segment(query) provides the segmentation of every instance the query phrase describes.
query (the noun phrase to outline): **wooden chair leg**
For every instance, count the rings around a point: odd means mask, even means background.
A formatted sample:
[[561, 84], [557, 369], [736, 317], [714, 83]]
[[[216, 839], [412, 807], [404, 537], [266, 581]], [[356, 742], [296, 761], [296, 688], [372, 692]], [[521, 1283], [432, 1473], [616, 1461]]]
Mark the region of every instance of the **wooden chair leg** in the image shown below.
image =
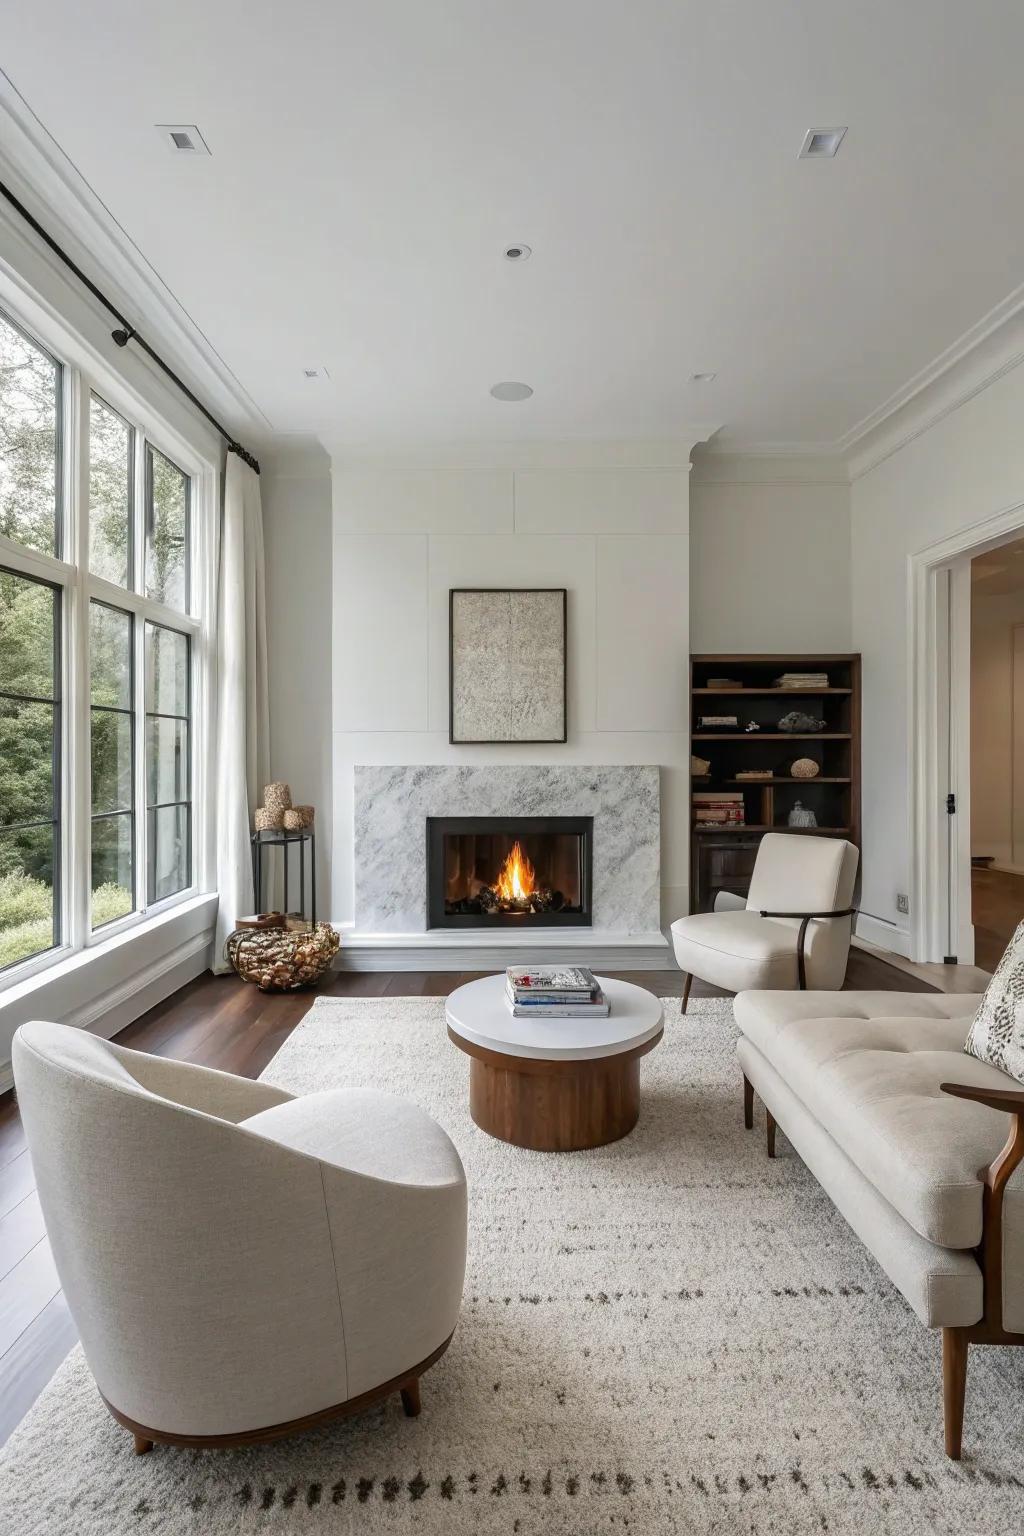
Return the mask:
[[685, 1015], [687, 1011], [688, 1000], [692, 982], [692, 974], [687, 973], [685, 980], [680, 1012], [681, 1015]]
[[137, 1433], [133, 1435], [134, 1443], [135, 1455], [143, 1455], [152, 1451], [155, 1442]]
[[744, 1076], [743, 1080], [744, 1088], [744, 1127], [748, 1130], [753, 1128], [754, 1091], [752, 1083]]
[[770, 1110], [766, 1110], [767, 1154], [769, 1158], [774, 1159], [776, 1155], [776, 1122]]
[[962, 1330], [957, 1328], [943, 1328], [942, 1333], [943, 1390], [945, 1453], [950, 1459], [959, 1460], [961, 1455], [968, 1361], [968, 1344]]
[[420, 1385], [418, 1377], [401, 1388], [401, 1398], [406, 1417], [419, 1417], [421, 1410]]

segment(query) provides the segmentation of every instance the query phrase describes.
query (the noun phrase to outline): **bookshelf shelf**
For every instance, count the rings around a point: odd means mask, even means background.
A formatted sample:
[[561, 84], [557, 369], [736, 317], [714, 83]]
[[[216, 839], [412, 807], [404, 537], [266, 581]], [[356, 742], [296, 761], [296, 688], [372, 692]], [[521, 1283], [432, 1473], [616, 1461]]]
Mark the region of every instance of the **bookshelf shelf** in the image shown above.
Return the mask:
[[[719, 889], [745, 894], [760, 839], [768, 830], [847, 838], [860, 845], [860, 657], [853, 654], [788, 655], [747, 653], [694, 655], [691, 659], [691, 735], [694, 753], [710, 762], [707, 774], [691, 776], [695, 802], [707, 813], [719, 798], [742, 811], [744, 822], [697, 823], [695, 808], [691, 817], [692, 911], [710, 910]], [[778, 719], [795, 709], [825, 723], [819, 731], [779, 732]], [[778, 688], [774, 682], [784, 672], [827, 675], [827, 687]], [[738, 730], [699, 730], [702, 715], [737, 715]], [[788, 817], [798, 800], [818, 818], [816, 827], [788, 827]], [[812, 779], [791, 773], [794, 760], [810, 757], [820, 770]], [[739, 778], [739, 771], [748, 769], [771, 770], [771, 778]], [[712, 687], [711, 678], [733, 677], [741, 686], [733, 688]], [[759, 729], [745, 730], [752, 721]]]

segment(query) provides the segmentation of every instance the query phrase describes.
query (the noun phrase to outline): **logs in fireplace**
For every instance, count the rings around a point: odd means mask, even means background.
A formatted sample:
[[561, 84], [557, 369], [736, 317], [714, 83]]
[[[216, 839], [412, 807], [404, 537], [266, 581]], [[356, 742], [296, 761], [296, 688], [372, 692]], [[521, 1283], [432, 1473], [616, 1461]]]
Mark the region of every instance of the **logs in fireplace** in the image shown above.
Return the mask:
[[593, 817], [428, 817], [427, 822], [427, 893], [429, 927], [456, 927], [592, 925], [591, 880]]

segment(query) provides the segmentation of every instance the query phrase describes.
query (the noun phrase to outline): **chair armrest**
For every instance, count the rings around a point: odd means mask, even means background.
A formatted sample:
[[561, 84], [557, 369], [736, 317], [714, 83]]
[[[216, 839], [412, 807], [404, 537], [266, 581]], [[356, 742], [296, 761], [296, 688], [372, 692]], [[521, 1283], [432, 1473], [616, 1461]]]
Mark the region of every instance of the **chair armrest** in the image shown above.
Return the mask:
[[807, 929], [810, 921], [856, 915], [857, 908], [852, 908], [820, 912], [792, 911], [777, 911], [759, 910], [759, 915], [763, 918], [801, 918], [801, 923], [797, 939], [798, 986], [800, 990], [806, 990], [805, 944]]
[[142, 1087], [183, 1107], [236, 1124], [264, 1110], [289, 1101], [293, 1095], [265, 1083], [185, 1062], [131, 1051], [128, 1068]]
[[1003, 1303], [1003, 1248], [1002, 1225], [1004, 1192], [1007, 1182], [1024, 1157], [1024, 1089], [996, 1089], [973, 1085], [941, 1083], [941, 1092], [1008, 1113], [1011, 1117], [1008, 1138], [1000, 1152], [983, 1173], [983, 1232], [980, 1252], [984, 1279], [985, 1323], [998, 1331], [1002, 1329]]

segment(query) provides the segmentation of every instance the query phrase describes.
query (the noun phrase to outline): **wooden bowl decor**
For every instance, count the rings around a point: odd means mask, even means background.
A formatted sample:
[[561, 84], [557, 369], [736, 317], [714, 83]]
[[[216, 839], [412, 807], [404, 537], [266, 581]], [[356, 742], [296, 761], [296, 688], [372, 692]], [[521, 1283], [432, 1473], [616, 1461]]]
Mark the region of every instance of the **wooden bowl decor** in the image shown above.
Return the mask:
[[813, 760], [805, 757], [795, 760], [791, 766], [791, 776], [795, 778], [808, 779], [816, 777], [820, 771], [820, 765]]
[[254, 982], [262, 991], [285, 991], [314, 985], [322, 979], [340, 945], [340, 936], [329, 923], [319, 923], [313, 931], [291, 932], [280, 929], [237, 929], [228, 936], [225, 945], [225, 957], [242, 979]]

